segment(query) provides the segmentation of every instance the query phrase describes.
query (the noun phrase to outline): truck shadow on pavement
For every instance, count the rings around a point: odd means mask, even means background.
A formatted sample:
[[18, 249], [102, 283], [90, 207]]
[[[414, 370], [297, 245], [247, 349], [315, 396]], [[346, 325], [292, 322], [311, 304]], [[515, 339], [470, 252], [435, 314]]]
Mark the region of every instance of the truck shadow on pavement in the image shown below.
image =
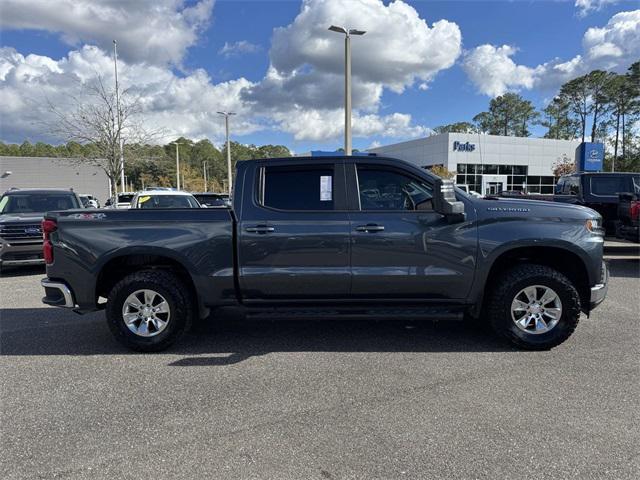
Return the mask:
[[[199, 322], [171, 348], [156, 355], [171, 366], [223, 366], [236, 364], [251, 358], [277, 352], [294, 353], [317, 352], [416, 352], [508, 352], [517, 350], [496, 336], [487, 327], [460, 322], [434, 322], [429, 320], [389, 319], [380, 320], [364, 319], [341, 319], [269, 320], [247, 319], [236, 312], [227, 313]], [[98, 355], [139, 355], [118, 344], [109, 331], [102, 311], [82, 316], [65, 310], [44, 307], [40, 308], [5, 308], [0, 310], [0, 356], [21, 356], [64, 355], [75, 356]], [[608, 259], [612, 283], [618, 278], [640, 278], [640, 264], [637, 259]]]
[[45, 277], [46, 273], [46, 269], [43, 263], [42, 265], [20, 266], [10, 267], [4, 266], [0, 272], [0, 277], [16, 277], [23, 276], [36, 275], [40, 274]]
[[[324, 320], [320, 319], [290, 320], [269, 320], [247, 319], [240, 315], [227, 314], [199, 322], [172, 347], [156, 355], [162, 357], [169, 356], [170, 366], [219, 366], [235, 364], [250, 358], [274, 352], [472, 352], [512, 351], [511, 346], [497, 338], [487, 329], [462, 322], [440, 322], [400, 319], [378, 320], [364, 319]], [[0, 356], [18, 356], [65, 355], [76, 356], [99, 355], [138, 355], [117, 343], [108, 329], [103, 312], [80, 316], [67, 311], [47, 308], [3, 309], [0, 313], [1, 334], [0, 339]], [[175, 359], [176, 355], [185, 357]]]

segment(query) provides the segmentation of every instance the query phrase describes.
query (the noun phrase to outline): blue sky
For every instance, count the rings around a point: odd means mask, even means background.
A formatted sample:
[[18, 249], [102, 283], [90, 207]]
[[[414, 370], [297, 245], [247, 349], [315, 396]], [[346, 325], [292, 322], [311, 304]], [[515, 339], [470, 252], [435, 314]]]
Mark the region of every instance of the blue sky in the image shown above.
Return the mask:
[[282, 143], [299, 152], [314, 149], [331, 149], [341, 146], [342, 39], [322, 27], [310, 33], [312, 25], [346, 22], [370, 32], [354, 41], [354, 147], [363, 149], [375, 143], [383, 144], [427, 134], [434, 126], [469, 119], [486, 108], [491, 96], [512, 90], [542, 106], [564, 81], [597, 67], [623, 71], [640, 56], [640, 3], [610, 0], [546, 1], [412, 1], [391, 3], [369, 0], [252, 1], [220, 1], [142, 0], [124, 11], [117, 0], [94, 2], [87, 0], [7, 0], [3, 1], [0, 68], [0, 111], [4, 119], [0, 136], [3, 141], [40, 140], [58, 141], [33, 120], [47, 115], [33, 109], [43, 91], [49, 100], [59, 98], [79, 83], [91, 82], [91, 70], [109, 80], [110, 36], [119, 39], [123, 81], [145, 99], [145, 120], [167, 130], [167, 138], [179, 134], [221, 142], [223, 130], [214, 110], [226, 108], [238, 110], [233, 138], [244, 143]]

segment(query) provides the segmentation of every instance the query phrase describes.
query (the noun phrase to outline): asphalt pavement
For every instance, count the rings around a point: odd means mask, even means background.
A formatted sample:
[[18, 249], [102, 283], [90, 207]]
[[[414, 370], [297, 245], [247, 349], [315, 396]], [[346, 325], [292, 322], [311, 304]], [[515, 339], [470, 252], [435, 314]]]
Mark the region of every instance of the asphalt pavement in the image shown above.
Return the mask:
[[397, 320], [371, 321], [248, 321], [233, 315], [198, 326], [171, 350], [158, 354], [133, 354], [114, 342], [101, 313], [82, 316], [41, 305], [40, 269], [12, 271], [0, 278], [0, 392], [1, 476], [5, 479], [120, 479], [206, 478], [213, 479], [349, 479], [524, 478], [640, 479], [640, 262], [627, 250], [623, 254], [609, 253], [610, 285], [607, 301], [588, 318], [583, 317], [575, 334], [564, 344], [549, 352], [519, 352], [482, 329], [463, 324]]

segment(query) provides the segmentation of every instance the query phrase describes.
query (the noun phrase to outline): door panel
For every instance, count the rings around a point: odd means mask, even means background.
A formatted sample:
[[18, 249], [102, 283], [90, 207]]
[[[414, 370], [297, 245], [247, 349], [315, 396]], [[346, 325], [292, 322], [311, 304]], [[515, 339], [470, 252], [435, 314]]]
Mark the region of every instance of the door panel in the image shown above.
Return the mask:
[[[352, 295], [356, 297], [389, 298], [461, 299], [466, 297], [473, 280], [477, 239], [476, 230], [466, 223], [448, 224], [444, 217], [434, 212], [425, 213], [415, 212], [352, 212]], [[358, 226], [372, 224], [385, 227], [382, 231], [358, 231]]]
[[[475, 269], [477, 245], [477, 231], [472, 221], [449, 224], [444, 216], [433, 211], [430, 200], [431, 186], [426, 179], [411, 176], [396, 169], [386, 169], [379, 165], [369, 168], [357, 168], [360, 173], [355, 190], [361, 192], [360, 211], [350, 212], [351, 222], [351, 245], [352, 285], [351, 294], [353, 298], [391, 299], [396, 298], [429, 299], [465, 299], [471, 287]], [[470, 218], [475, 214], [468, 211]]]
[[[350, 226], [347, 212], [334, 210], [341, 204], [344, 193], [344, 169], [331, 166], [328, 174], [326, 166], [304, 165], [305, 171], [301, 174], [288, 160], [293, 186], [287, 179], [287, 169], [269, 170], [270, 166], [264, 167], [262, 182], [264, 190], [259, 199], [247, 208], [243, 206], [242, 219], [239, 224], [239, 254], [240, 284], [244, 299], [249, 301], [295, 299], [304, 300], [319, 300], [347, 297], [350, 286]], [[328, 208], [324, 202], [331, 202], [331, 209], [302, 211], [281, 209], [293, 204], [296, 209], [309, 205], [315, 208]], [[265, 201], [274, 203], [281, 207], [277, 209], [266, 206]], [[285, 198], [288, 193], [294, 195], [290, 202]], [[326, 176], [333, 176], [330, 187]], [[312, 195], [305, 201], [299, 196]], [[268, 191], [277, 187], [277, 192]]]

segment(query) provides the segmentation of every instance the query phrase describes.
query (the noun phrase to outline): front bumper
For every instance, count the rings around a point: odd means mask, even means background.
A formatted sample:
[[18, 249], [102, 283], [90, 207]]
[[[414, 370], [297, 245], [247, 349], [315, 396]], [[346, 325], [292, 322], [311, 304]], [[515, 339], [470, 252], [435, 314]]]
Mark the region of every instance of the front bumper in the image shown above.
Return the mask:
[[76, 304], [74, 298], [73, 293], [69, 287], [63, 282], [52, 280], [46, 278], [41, 280], [41, 284], [45, 291], [45, 297], [43, 297], [42, 302], [48, 305], [66, 308], [75, 308]]
[[5, 266], [33, 265], [38, 264], [44, 264], [42, 248], [42, 242], [37, 242], [21, 243], [17, 242], [13, 243], [9, 243], [5, 240], [0, 240], [0, 265]]
[[635, 242], [640, 242], [640, 226], [636, 225], [621, 225], [618, 230], [617, 236], [621, 237], [621, 238]]
[[602, 272], [600, 282], [591, 288], [590, 308], [592, 309], [596, 307], [603, 302], [606, 296], [608, 288], [608, 284], [609, 274], [608, 269], [606, 263], [603, 262], [602, 268]]

